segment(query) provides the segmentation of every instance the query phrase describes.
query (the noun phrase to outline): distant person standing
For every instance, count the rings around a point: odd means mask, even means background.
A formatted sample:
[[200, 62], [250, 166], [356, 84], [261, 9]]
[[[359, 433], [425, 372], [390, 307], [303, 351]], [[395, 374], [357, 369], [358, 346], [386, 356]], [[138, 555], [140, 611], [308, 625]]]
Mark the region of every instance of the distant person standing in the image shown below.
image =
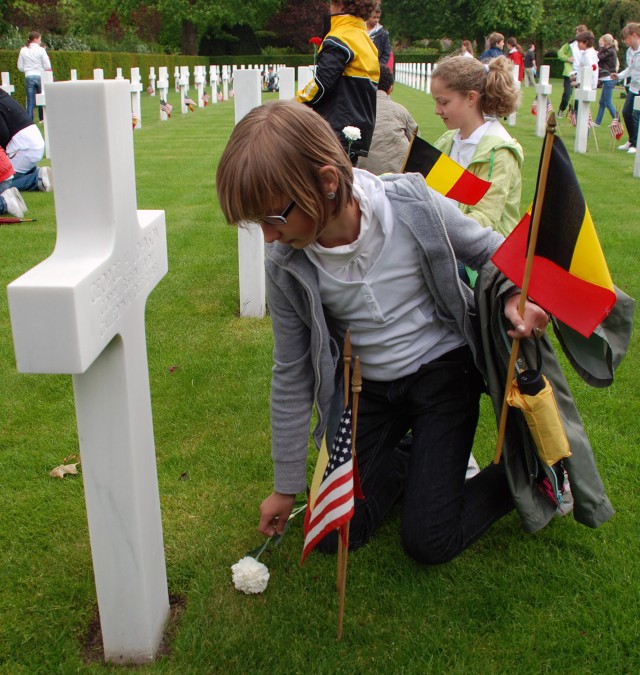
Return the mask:
[[474, 51], [472, 42], [468, 40], [463, 40], [460, 52], [460, 55], [466, 57], [474, 58]]
[[535, 86], [536, 83], [537, 67], [535, 51], [535, 44], [530, 44], [524, 56], [524, 66], [525, 78], [524, 87]]
[[494, 58], [501, 56], [504, 56], [504, 49], [505, 39], [503, 35], [497, 32], [493, 32], [488, 38], [489, 44], [489, 48], [478, 57], [481, 62], [487, 62]]
[[573, 40], [562, 45], [557, 54], [559, 60], [563, 61], [563, 93], [559, 108], [557, 117], [562, 118], [571, 98], [573, 89], [571, 76], [575, 70], [574, 63], [580, 59], [580, 51], [575, 37], [579, 34], [588, 31], [587, 25], [579, 25], [576, 28]]
[[607, 33], [601, 36], [599, 40], [598, 60], [599, 62], [599, 80], [602, 85], [598, 111], [595, 122], [598, 127], [603, 120], [605, 109], [609, 111], [614, 120], [617, 116], [616, 108], [613, 104], [613, 92], [616, 82], [616, 78], [611, 76], [617, 72], [618, 64], [616, 42], [612, 35]]
[[[20, 51], [17, 63], [18, 69], [25, 74], [26, 86], [26, 108], [27, 114], [32, 121], [36, 99], [36, 95], [41, 93], [42, 89], [42, 72], [52, 70], [50, 60], [45, 49], [41, 46], [41, 33], [34, 31], [29, 34], [27, 44]], [[42, 121], [43, 117], [42, 106], [38, 107], [39, 120]]]
[[358, 168], [364, 169], [376, 175], [380, 175], [384, 173], [401, 173], [410, 145], [418, 130], [418, 125], [405, 107], [391, 100], [394, 80], [391, 70], [385, 66], [381, 66], [377, 95], [376, 121], [368, 157], [359, 158]]
[[369, 36], [378, 50], [378, 58], [381, 66], [388, 65], [391, 55], [391, 46], [389, 33], [380, 22], [381, 14], [381, 7], [379, 3], [370, 17], [366, 20], [366, 25]]
[[507, 55], [509, 59], [513, 64], [518, 66], [518, 81], [521, 82], [524, 78], [524, 51], [517, 41], [516, 37], [508, 37], [507, 43], [509, 50]]
[[[328, 121], [355, 166], [359, 156], [367, 156], [375, 123], [377, 86], [380, 69], [376, 48], [368, 35], [365, 22], [372, 14], [377, 3], [367, 0], [334, 0], [329, 4], [330, 14], [330, 26], [318, 51], [314, 78], [296, 94], [296, 100], [309, 106]], [[348, 126], [357, 127], [362, 135], [352, 142], [346, 138], [343, 129]]]
[[640, 93], [640, 23], [628, 23], [622, 31], [622, 36], [626, 46], [628, 47], [626, 55], [626, 68], [617, 74], [611, 74], [616, 80], [623, 81], [629, 76], [630, 80], [622, 112], [629, 137], [629, 140], [617, 148], [632, 154], [636, 153], [636, 145], [638, 134], [640, 111], [634, 110], [634, 100]]

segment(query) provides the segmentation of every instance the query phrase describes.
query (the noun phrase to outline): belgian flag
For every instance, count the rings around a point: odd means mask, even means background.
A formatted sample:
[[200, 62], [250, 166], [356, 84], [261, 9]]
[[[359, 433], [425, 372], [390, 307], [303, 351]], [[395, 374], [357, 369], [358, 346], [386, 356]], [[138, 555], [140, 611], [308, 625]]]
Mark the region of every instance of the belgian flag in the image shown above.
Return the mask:
[[[590, 214], [566, 149], [560, 138], [553, 136], [545, 142], [552, 142], [548, 174], [528, 292], [528, 296], [562, 322], [588, 338], [612, 309], [616, 301], [614, 286]], [[532, 207], [494, 255], [491, 261], [515, 284], [522, 286], [529, 239]]]
[[491, 183], [480, 178], [464, 168], [445, 154], [424, 140], [416, 136], [411, 145], [403, 171], [405, 173], [413, 172], [422, 174], [425, 178], [427, 183], [432, 189], [465, 205], [475, 205], [486, 193]]

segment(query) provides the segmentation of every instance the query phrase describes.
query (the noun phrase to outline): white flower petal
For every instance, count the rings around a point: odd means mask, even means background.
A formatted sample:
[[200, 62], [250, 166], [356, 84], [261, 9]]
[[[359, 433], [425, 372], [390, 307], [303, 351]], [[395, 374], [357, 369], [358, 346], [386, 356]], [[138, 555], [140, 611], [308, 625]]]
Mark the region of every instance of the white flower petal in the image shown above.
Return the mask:
[[236, 588], [246, 594], [256, 594], [261, 593], [266, 589], [270, 575], [267, 567], [262, 563], [249, 556], [246, 556], [231, 566], [233, 582]]
[[359, 128], [354, 126], [347, 126], [343, 128], [342, 132], [349, 141], [353, 141], [361, 139], [361, 132]]

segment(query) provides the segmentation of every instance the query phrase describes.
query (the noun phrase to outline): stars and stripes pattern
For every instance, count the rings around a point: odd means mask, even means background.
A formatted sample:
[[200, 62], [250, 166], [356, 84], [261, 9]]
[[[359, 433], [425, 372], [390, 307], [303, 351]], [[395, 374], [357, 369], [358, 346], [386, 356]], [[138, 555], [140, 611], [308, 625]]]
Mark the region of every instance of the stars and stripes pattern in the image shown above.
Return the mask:
[[576, 127], [577, 123], [577, 119], [576, 112], [574, 107], [570, 105], [568, 109], [568, 111], [567, 118], [572, 126]]
[[150, 84], [147, 89], [147, 93], [150, 95], [152, 95], [156, 92], [155, 91], [152, 85]]
[[135, 112], [132, 112], [132, 128], [135, 129], [139, 122], [139, 120]]
[[189, 97], [185, 97], [184, 100], [184, 105], [192, 112], [193, 112], [196, 105], [195, 101]]
[[620, 122], [619, 117], [616, 117], [609, 126], [610, 136], [616, 140], [620, 140], [624, 133], [624, 130]]
[[305, 517], [304, 530], [305, 536], [301, 564], [308, 554], [327, 534], [348, 522], [354, 514], [354, 496], [361, 497], [361, 493], [352, 451], [352, 414], [350, 404], [344, 411], [334, 439], [326, 468], [315, 499], [310, 493]]
[[210, 96], [208, 93], [204, 93], [202, 97], [204, 107], [205, 107], [209, 104], [210, 100]]

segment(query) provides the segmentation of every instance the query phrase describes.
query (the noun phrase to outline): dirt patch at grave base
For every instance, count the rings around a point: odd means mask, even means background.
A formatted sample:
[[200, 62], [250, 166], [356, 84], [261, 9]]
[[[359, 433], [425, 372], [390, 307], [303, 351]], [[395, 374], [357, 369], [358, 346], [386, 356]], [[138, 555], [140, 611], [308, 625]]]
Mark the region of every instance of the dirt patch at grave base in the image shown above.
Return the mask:
[[[169, 598], [170, 606], [170, 611], [163, 637], [156, 655], [156, 661], [171, 656], [171, 643], [176, 632], [179, 619], [186, 606], [186, 598], [183, 596], [170, 594]], [[97, 606], [93, 617], [90, 621], [83, 649], [83, 660], [87, 665], [105, 662], [101, 628], [98, 610]], [[139, 667], [133, 664], [125, 665], [127, 667], [134, 668]]]

